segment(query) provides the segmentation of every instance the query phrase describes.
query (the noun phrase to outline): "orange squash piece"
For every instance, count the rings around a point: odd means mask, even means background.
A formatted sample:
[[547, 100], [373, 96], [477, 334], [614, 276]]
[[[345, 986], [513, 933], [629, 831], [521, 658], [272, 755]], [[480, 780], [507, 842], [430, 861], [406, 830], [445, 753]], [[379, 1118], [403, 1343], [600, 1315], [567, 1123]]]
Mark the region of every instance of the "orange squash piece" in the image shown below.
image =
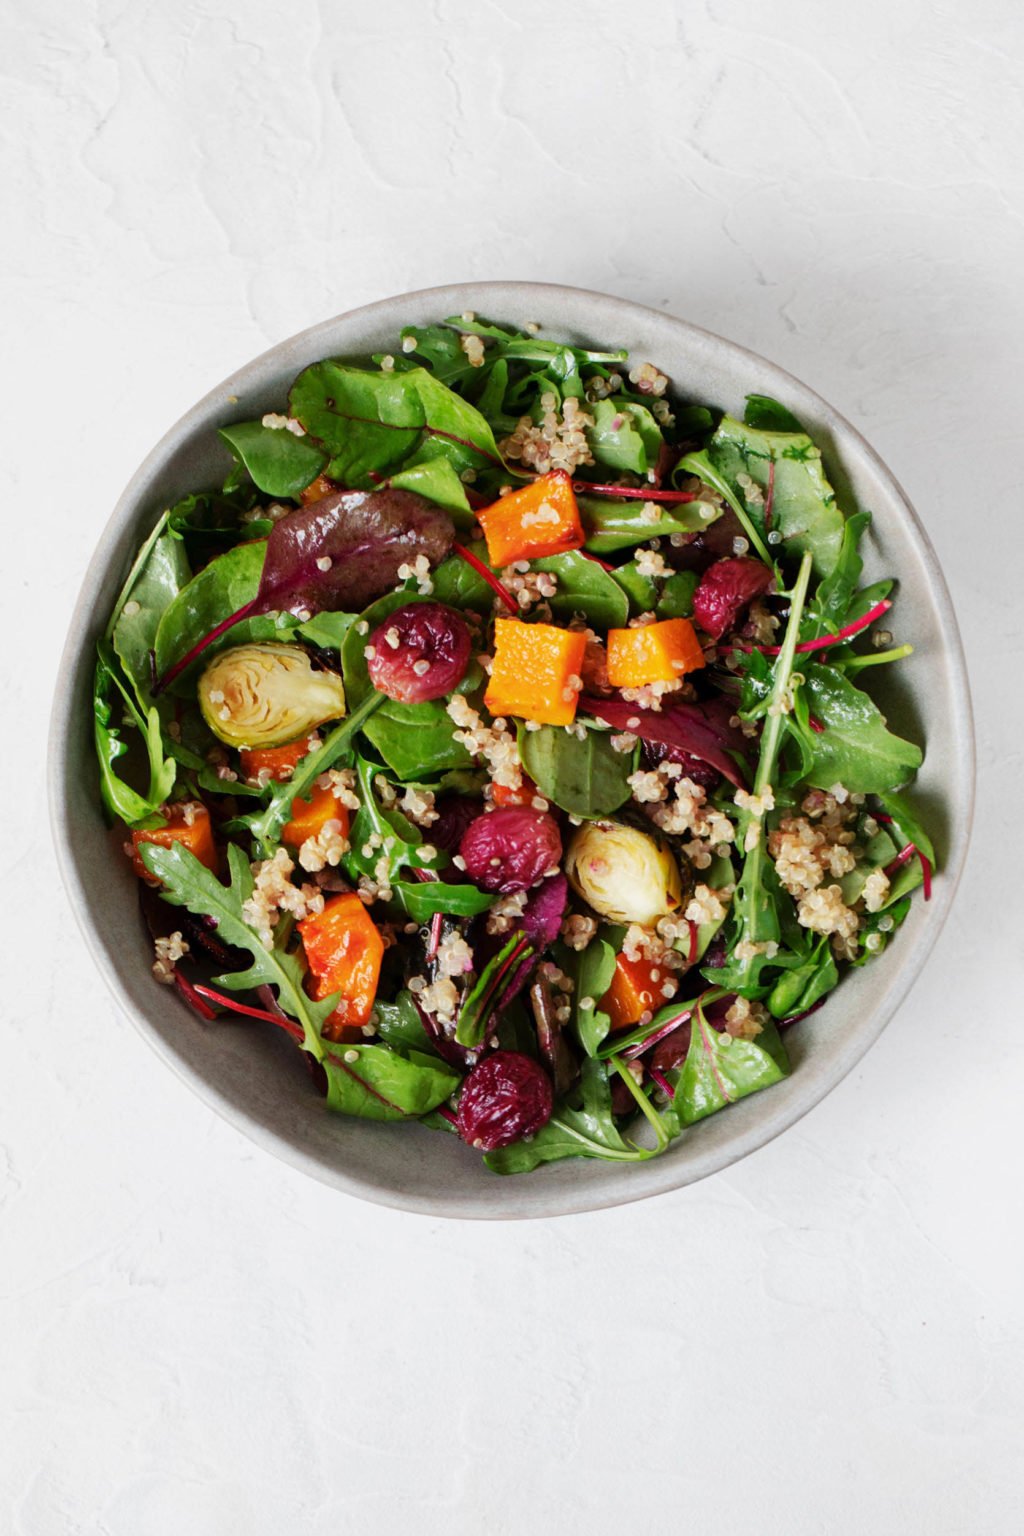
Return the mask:
[[610, 987], [598, 1004], [600, 1009], [610, 1015], [612, 1032], [636, 1025], [645, 1011], [653, 1012], [667, 1001], [662, 991], [666, 980], [673, 977], [673, 973], [643, 958], [630, 960], [620, 952], [616, 959], [616, 967]]
[[325, 475], [320, 474], [299, 494], [299, 499], [303, 506], [311, 505], [333, 494], [341, 488], [340, 486]]
[[607, 677], [613, 687], [641, 687], [650, 683], [676, 681], [686, 673], [705, 667], [705, 657], [692, 624], [687, 618], [676, 618], [633, 628], [609, 630], [607, 642]]
[[134, 851], [132, 861], [136, 874], [154, 887], [161, 884], [146, 868], [139, 852], [141, 845], [151, 842], [167, 848], [180, 843], [211, 871], [217, 871], [218, 857], [208, 810], [200, 802], [189, 802], [191, 820], [186, 819], [185, 803], [177, 803], [169, 808], [166, 826], [158, 828], [132, 831], [131, 840]]
[[485, 536], [490, 563], [496, 567], [506, 566], [517, 560], [529, 560], [581, 548], [585, 537], [570, 476], [564, 471], [553, 471], [506, 495], [476, 514]]
[[375, 998], [384, 946], [381, 936], [359, 897], [353, 894], [340, 894], [328, 900], [322, 912], [299, 922], [298, 927], [312, 979], [311, 993], [318, 1000], [340, 991], [340, 1001], [321, 1029], [324, 1037], [333, 1041], [345, 1038], [344, 1031], [359, 1028], [369, 1021]]
[[328, 821], [335, 820], [340, 821], [342, 834], [347, 837], [349, 829], [349, 810], [336, 799], [330, 788], [321, 788], [314, 786], [309, 801], [297, 796], [293, 799], [291, 807], [291, 819], [282, 830], [282, 841], [287, 845], [298, 848], [309, 838], [317, 836]]
[[264, 770], [272, 781], [282, 781], [288, 778], [301, 760], [309, 752], [309, 738], [305, 736], [295, 741], [271, 748], [241, 748], [239, 755], [243, 776], [248, 780], [256, 780]]
[[521, 784], [516, 789], [492, 781], [490, 793], [492, 802], [497, 808], [530, 806], [539, 793], [537, 786], [529, 775], [523, 772]]
[[575, 717], [579, 690], [579, 677], [586, 641], [585, 633], [563, 629], [551, 625], [499, 618], [495, 620], [495, 645], [492, 669], [484, 702], [494, 716], [514, 715], [544, 724], [565, 725], [572, 723]]

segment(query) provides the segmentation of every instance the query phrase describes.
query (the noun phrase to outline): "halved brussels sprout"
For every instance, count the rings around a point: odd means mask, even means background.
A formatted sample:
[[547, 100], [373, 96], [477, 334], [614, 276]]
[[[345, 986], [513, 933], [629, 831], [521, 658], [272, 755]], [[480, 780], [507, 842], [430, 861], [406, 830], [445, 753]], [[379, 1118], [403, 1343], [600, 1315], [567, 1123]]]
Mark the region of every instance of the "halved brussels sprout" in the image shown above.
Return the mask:
[[679, 905], [682, 891], [680, 872], [670, 851], [652, 837], [632, 827], [608, 821], [593, 821], [581, 826], [571, 842], [565, 864], [566, 874], [578, 894], [596, 911], [614, 922], [651, 926]]
[[233, 747], [264, 748], [285, 744], [327, 721], [345, 716], [346, 704], [342, 679], [332, 671], [314, 670], [307, 652], [299, 646], [270, 642], [241, 645], [219, 653], [204, 670], [198, 686], [199, 705], [206, 722], [219, 740]]

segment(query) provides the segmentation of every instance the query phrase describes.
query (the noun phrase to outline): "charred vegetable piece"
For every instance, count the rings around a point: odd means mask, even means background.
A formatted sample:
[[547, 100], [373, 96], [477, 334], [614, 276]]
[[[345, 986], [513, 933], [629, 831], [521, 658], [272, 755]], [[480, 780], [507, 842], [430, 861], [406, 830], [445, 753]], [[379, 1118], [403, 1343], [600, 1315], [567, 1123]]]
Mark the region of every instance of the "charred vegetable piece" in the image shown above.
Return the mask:
[[203, 672], [198, 689], [199, 704], [209, 729], [223, 742], [236, 747], [276, 747], [325, 722], [342, 717], [346, 710], [343, 680], [333, 672], [314, 669], [307, 651], [298, 646], [268, 642], [234, 647], [219, 653]]
[[143, 844], [152, 843], [165, 847], [181, 844], [210, 871], [217, 871], [218, 855], [214, 841], [210, 816], [205, 806], [199, 802], [182, 802], [169, 807], [165, 825], [148, 830], [137, 830], [130, 833], [134, 849], [133, 866], [137, 875], [153, 886], [161, 884], [148, 871], [142, 861], [139, 850]]
[[529, 808], [507, 807], [477, 817], [462, 836], [459, 850], [469, 878], [485, 891], [507, 893], [526, 890], [537, 884], [560, 861], [562, 849], [561, 836], [556, 822], [550, 815]]
[[459, 613], [441, 603], [415, 603], [397, 609], [370, 634], [366, 655], [369, 676], [374, 688], [399, 703], [416, 704], [448, 695], [463, 679], [470, 659], [471, 639], [468, 627]]
[[322, 912], [300, 922], [298, 926], [307, 962], [314, 981], [312, 991], [318, 1000], [340, 992], [339, 1003], [322, 1027], [323, 1037], [332, 1041], [345, 1038], [345, 1032], [368, 1023], [375, 999], [384, 945], [380, 934], [359, 896], [347, 893], [330, 898]]
[[464, 1143], [486, 1151], [506, 1146], [540, 1130], [550, 1119], [553, 1107], [553, 1094], [550, 1078], [539, 1063], [522, 1053], [513, 1051], [497, 1051], [485, 1057], [470, 1073], [464, 1083], [458, 1104], [457, 1130]]
[[294, 848], [300, 848], [308, 839], [317, 837], [334, 823], [338, 834], [347, 839], [350, 823], [349, 810], [339, 802], [329, 787], [325, 788], [315, 785], [308, 800], [298, 795], [292, 802], [290, 821], [282, 828], [281, 841]]
[[567, 725], [575, 718], [586, 638], [582, 631], [572, 631], [541, 623], [528, 623], [515, 619], [496, 619], [495, 624], [495, 651], [491, 674], [485, 697], [486, 706], [495, 716], [514, 715], [544, 724]]
[[607, 649], [607, 677], [612, 686], [634, 688], [657, 682], [678, 681], [684, 674], [705, 667], [705, 657], [692, 625], [686, 618], [676, 618], [625, 629], [611, 629], [608, 634]]
[[637, 1023], [645, 1012], [653, 1012], [667, 1001], [663, 989], [675, 974], [643, 957], [631, 960], [623, 952], [616, 956], [616, 964], [611, 986], [598, 1003], [598, 1007], [609, 1015], [611, 1031], [621, 1030]]
[[554, 471], [503, 497], [493, 504], [478, 511], [477, 516], [484, 533], [491, 564], [499, 568], [515, 561], [546, 557], [582, 547], [585, 538], [571, 479], [565, 471]]
[[759, 561], [747, 558], [717, 560], [704, 573], [694, 593], [693, 608], [695, 618], [705, 632], [717, 641], [734, 626], [753, 598], [769, 591], [773, 578], [771, 570]]
[[565, 866], [569, 880], [579, 895], [597, 912], [613, 921], [651, 926], [679, 905], [682, 891], [679, 869], [670, 851], [652, 837], [634, 828], [616, 822], [596, 821], [580, 827], [570, 844]]

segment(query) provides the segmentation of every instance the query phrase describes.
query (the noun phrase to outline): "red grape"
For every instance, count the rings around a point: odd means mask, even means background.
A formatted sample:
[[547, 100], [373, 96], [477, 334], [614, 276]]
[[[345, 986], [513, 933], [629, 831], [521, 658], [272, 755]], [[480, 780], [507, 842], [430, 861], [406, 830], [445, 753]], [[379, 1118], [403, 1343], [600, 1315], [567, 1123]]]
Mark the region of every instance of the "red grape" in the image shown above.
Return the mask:
[[451, 692], [465, 675], [471, 654], [471, 636], [461, 615], [441, 603], [412, 603], [396, 610], [369, 635], [368, 670], [371, 681], [377, 690], [395, 701], [411, 704], [437, 699]]
[[457, 1130], [463, 1141], [485, 1152], [505, 1147], [541, 1129], [549, 1120], [553, 1109], [553, 1093], [550, 1078], [538, 1062], [520, 1052], [501, 1050], [485, 1056], [464, 1080], [457, 1111]]
[[459, 850], [469, 878], [485, 891], [507, 893], [526, 890], [538, 883], [548, 871], [557, 867], [561, 859], [562, 843], [558, 825], [550, 815], [526, 807], [506, 807], [476, 817], [463, 834]]

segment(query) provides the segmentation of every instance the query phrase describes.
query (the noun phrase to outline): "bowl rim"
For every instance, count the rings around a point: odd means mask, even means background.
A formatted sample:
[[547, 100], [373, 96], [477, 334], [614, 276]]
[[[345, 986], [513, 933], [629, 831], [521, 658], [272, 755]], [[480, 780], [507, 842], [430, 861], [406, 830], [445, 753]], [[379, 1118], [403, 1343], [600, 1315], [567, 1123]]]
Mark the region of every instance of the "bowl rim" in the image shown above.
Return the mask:
[[[962, 642], [948, 586], [926, 528], [896, 477], [860, 431], [801, 378], [749, 348], [659, 308], [572, 285], [524, 281], [493, 280], [443, 284], [393, 295], [342, 312], [279, 341], [241, 365], [194, 404], [161, 436], [129, 479], [99, 535], [74, 604], [55, 679], [47, 743], [47, 793], [51, 834], [65, 891], [92, 958], [118, 1006], [160, 1058], [206, 1104], [255, 1144], [328, 1187], [387, 1208], [452, 1219], [514, 1220], [559, 1216], [617, 1207], [688, 1186], [728, 1167], [774, 1140], [829, 1095], [873, 1045], [918, 978], [952, 908], [965, 862], [973, 822], [976, 794], [976, 746], [968, 676]], [[722, 1146], [706, 1149], [692, 1164], [661, 1157], [634, 1169], [613, 1188], [588, 1188], [583, 1179], [572, 1190], [544, 1191], [542, 1178], [530, 1188], [530, 1199], [505, 1202], [475, 1196], [407, 1193], [323, 1162], [220, 1093], [200, 1071], [171, 1049], [132, 998], [94, 919], [89, 886], [78, 863], [66, 789], [70, 766], [68, 743], [82, 723], [75, 718], [74, 686], [79, 657], [90, 636], [96, 597], [106, 578], [115, 540], [137, 516], [137, 496], [153, 473], [187, 436], [201, 428], [241, 375], [260, 368], [291, 347], [311, 345], [347, 321], [387, 311], [397, 303], [433, 300], [448, 314], [475, 308], [486, 311], [491, 295], [500, 301], [513, 294], [556, 308], [559, 297], [571, 296], [600, 306], [603, 316], [652, 317], [772, 374], [792, 394], [812, 404], [835, 441], [839, 458], [843, 439], [853, 443], [887, 491], [918, 546], [930, 596], [942, 604], [946, 617], [942, 656], [957, 719], [957, 768], [964, 792], [951, 823], [948, 855], [930, 905], [930, 922], [922, 927], [910, 948], [900, 952], [884, 995], [826, 1072], [809, 1081], [806, 1094], [760, 1118]], [[507, 1187], [507, 1180], [495, 1181], [496, 1190]]]

